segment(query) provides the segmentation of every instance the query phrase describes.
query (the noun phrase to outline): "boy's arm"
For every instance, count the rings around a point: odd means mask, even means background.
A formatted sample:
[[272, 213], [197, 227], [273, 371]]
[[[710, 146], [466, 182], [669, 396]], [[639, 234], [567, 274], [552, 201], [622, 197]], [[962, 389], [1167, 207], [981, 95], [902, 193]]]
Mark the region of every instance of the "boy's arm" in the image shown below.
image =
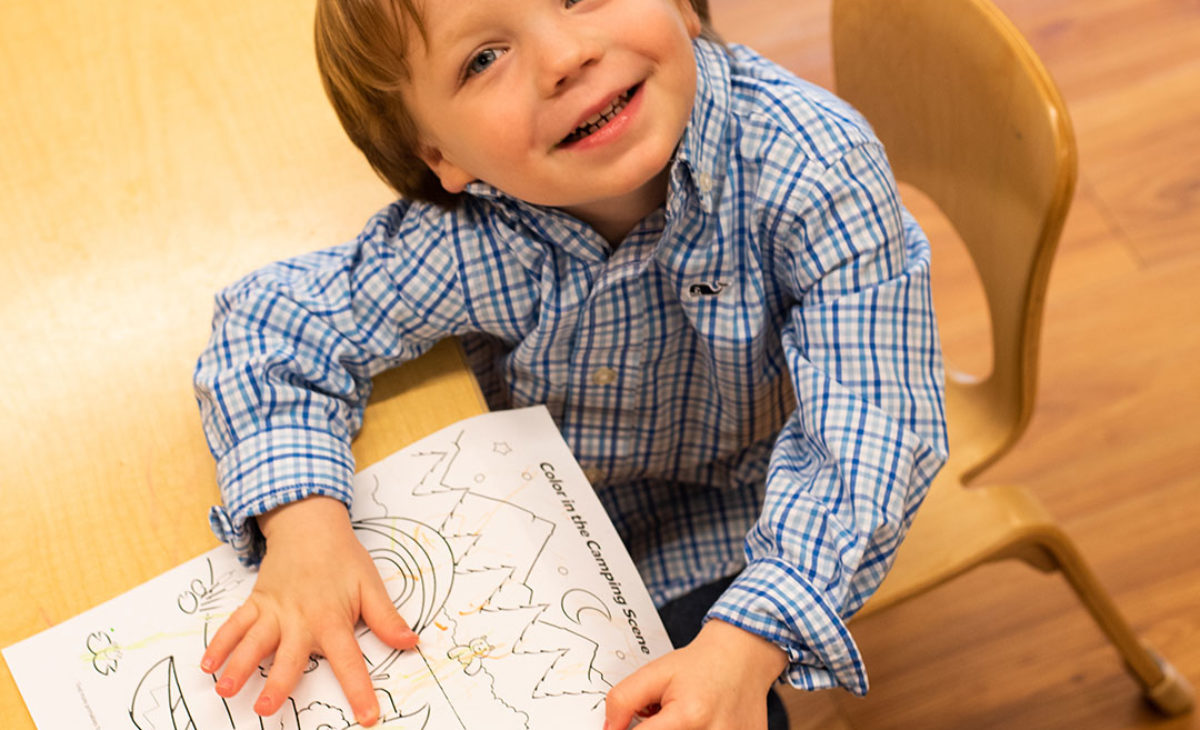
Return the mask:
[[797, 301], [781, 333], [798, 406], [777, 438], [768, 473], [763, 513], [747, 538], [748, 566], [707, 615], [765, 638], [788, 653], [787, 681], [798, 687], [812, 689], [841, 686], [859, 695], [867, 691], [867, 680], [862, 660], [844, 623], [880, 584], [925, 492], [947, 456], [941, 355], [931, 301], [928, 243], [914, 221], [903, 210], [881, 146], [861, 144], [811, 180], [791, 229], [776, 236], [777, 266]]
[[446, 253], [441, 237], [421, 226], [419, 216], [406, 217], [402, 201], [381, 212], [353, 243], [272, 265], [229, 288], [218, 297], [211, 341], [197, 367], [195, 379], [206, 435], [216, 460], [224, 507], [213, 508], [210, 518], [219, 537], [233, 544], [246, 564], [262, 562], [252, 594], [215, 634], [204, 655], [202, 669], [220, 674], [216, 692], [227, 697], [236, 694], [267, 656], [276, 656], [254, 707], [262, 715], [274, 714], [290, 694], [313, 653], [323, 655], [333, 669], [360, 724], [371, 725], [379, 718], [379, 706], [353, 631], [360, 617], [382, 641], [395, 648], [410, 648], [417, 639], [393, 606], [372, 559], [355, 536], [348, 516], [354, 467], [349, 441], [360, 425], [373, 375], [394, 364], [416, 357], [442, 337], [464, 329], [466, 321], [454, 258]]
[[211, 338], [197, 365], [194, 381], [205, 433], [217, 463], [217, 474], [224, 505], [213, 509], [209, 519], [218, 537], [234, 546], [243, 562], [252, 565], [262, 559], [263, 538], [253, 517], [309, 496], [323, 495], [349, 504], [354, 465], [349, 442], [360, 426], [373, 376], [396, 364], [417, 357], [443, 337], [463, 330], [466, 321], [455, 262], [436, 235], [399, 201], [373, 217], [355, 242], [280, 262], [254, 273], [218, 294]]
[[931, 301], [928, 245], [922, 233], [902, 209], [882, 148], [864, 144], [805, 182], [808, 196], [796, 202], [789, 226], [772, 237], [776, 259], [773, 266], [796, 302], [782, 330], [783, 345], [798, 405], [778, 437], [767, 474], [767, 491], [761, 516], [747, 538], [748, 565], [707, 614], [708, 621], [694, 641], [631, 674], [608, 693], [606, 730], [624, 730], [634, 713], [649, 707], [660, 712], [639, 727], [669, 729], [766, 726], [764, 694], [781, 673], [792, 684], [805, 690], [841, 686], [859, 695], [867, 691], [866, 671], [845, 623], [878, 586], [932, 479], [947, 458], [942, 365]]

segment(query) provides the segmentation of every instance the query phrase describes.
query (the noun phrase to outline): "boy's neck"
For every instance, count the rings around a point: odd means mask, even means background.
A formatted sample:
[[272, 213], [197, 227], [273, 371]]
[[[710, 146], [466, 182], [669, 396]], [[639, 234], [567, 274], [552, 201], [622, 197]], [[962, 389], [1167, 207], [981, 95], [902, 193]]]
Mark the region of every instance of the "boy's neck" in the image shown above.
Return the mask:
[[615, 248], [620, 244], [635, 226], [665, 202], [667, 193], [670, 167], [668, 166], [644, 185], [620, 197], [600, 200], [576, 206], [563, 207], [563, 210], [589, 225]]

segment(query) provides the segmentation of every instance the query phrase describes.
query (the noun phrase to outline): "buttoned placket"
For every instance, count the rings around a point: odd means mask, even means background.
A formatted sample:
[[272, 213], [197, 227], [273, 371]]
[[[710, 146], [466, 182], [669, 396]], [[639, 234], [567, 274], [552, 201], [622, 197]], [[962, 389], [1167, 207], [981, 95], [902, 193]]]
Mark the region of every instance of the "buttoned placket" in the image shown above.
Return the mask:
[[661, 233], [661, 228], [652, 223], [634, 232], [610, 257], [582, 305], [578, 320], [571, 360], [571, 400], [565, 406], [575, 416], [568, 420], [579, 424], [575, 433], [567, 435], [593, 482], [618, 477], [641, 467], [631, 461], [638, 452], [640, 400], [646, 373], [646, 299], [644, 278], [650, 254]]

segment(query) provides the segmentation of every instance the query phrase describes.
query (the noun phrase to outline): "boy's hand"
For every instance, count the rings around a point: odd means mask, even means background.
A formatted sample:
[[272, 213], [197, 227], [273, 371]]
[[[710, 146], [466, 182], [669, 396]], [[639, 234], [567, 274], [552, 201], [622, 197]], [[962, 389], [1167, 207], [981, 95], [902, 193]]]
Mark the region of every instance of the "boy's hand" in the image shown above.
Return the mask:
[[316, 496], [289, 504], [257, 518], [268, 545], [253, 591], [244, 604], [235, 611], [213, 637], [201, 661], [201, 669], [211, 673], [226, 664], [215, 689], [223, 698], [235, 695], [264, 659], [274, 652], [276, 658], [253, 709], [263, 717], [277, 711], [296, 686], [312, 654], [319, 653], [327, 658], [360, 725], [373, 725], [379, 717], [379, 706], [354, 631], [360, 617], [383, 642], [397, 649], [412, 648], [418, 639], [393, 606], [373, 561], [354, 534], [345, 505], [334, 499]]
[[650, 663], [614, 686], [607, 695], [605, 730], [626, 730], [634, 715], [655, 714], [638, 726], [638, 730], [766, 730], [766, 695], [771, 685], [787, 665], [786, 653], [762, 638], [719, 620], [710, 620], [690, 644]]

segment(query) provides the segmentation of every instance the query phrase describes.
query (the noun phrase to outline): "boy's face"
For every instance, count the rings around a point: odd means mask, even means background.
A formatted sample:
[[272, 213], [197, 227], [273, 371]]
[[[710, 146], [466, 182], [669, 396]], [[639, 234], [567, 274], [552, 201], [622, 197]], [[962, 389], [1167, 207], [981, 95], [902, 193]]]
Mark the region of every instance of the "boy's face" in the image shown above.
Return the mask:
[[425, 0], [422, 12], [428, 48], [417, 33], [409, 55], [411, 80], [402, 91], [421, 138], [421, 156], [450, 192], [459, 192], [470, 181], [480, 180], [527, 202], [580, 211], [609, 202], [629, 202], [629, 196], [665, 195], [661, 174], [668, 164], [690, 116], [696, 84], [696, 64], [690, 41], [700, 33], [700, 22], [687, 0]]

